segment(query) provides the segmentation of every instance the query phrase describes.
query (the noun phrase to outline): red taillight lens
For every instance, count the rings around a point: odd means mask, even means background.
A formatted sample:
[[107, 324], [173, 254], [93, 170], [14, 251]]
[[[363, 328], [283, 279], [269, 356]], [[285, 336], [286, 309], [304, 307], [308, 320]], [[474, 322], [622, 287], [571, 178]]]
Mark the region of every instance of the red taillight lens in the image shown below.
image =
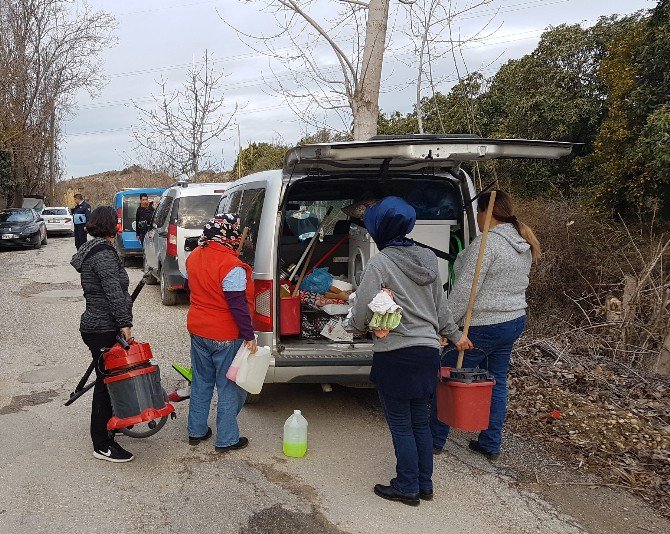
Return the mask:
[[177, 229], [176, 225], [170, 224], [168, 227], [167, 244], [166, 249], [166, 253], [171, 256], [176, 257], [177, 255]]
[[273, 284], [272, 280], [254, 280], [255, 305], [253, 315], [253, 326], [256, 331], [268, 332], [272, 332], [273, 328], [272, 313], [273, 291]]
[[116, 209], [117, 215], [117, 233], [121, 233], [123, 231], [122, 216], [122, 208], [120, 207]]
[[70, 217], [66, 218], [65, 217], [65, 222], [69, 223], [70, 222], [72, 221], [72, 218], [68, 218]]

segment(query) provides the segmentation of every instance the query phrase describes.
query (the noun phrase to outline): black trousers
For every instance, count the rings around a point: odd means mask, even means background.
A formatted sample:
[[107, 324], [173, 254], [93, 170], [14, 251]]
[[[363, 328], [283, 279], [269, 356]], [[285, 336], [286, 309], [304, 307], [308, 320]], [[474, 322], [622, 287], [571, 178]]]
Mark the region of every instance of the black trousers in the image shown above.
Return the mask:
[[74, 232], [75, 246], [77, 250], [81, 247], [81, 245], [87, 241], [87, 234], [85, 230], [85, 224], [74, 224]]
[[[96, 365], [96, 380], [93, 393], [90, 428], [90, 435], [95, 449], [106, 449], [114, 440], [113, 436], [107, 431], [107, 424], [109, 420], [113, 415], [111, 402], [107, 387], [103, 382], [104, 376], [101, 375]], [[91, 333], [80, 333], [84, 342], [90, 350], [93, 358], [97, 360], [101, 353], [101, 348], [111, 348], [115, 343], [118, 332], [112, 330], [111, 332]]]

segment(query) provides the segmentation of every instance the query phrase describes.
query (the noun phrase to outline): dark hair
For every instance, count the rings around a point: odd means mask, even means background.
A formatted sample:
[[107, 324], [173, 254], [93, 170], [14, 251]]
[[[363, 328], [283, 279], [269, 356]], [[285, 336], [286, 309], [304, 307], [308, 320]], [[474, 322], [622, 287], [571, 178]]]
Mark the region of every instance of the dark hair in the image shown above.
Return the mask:
[[[497, 190], [492, 214], [495, 219], [503, 223], [509, 223], [513, 225], [521, 237], [528, 242], [531, 247], [531, 251], [533, 260], [538, 260], [541, 256], [541, 247], [539, 241], [530, 227], [518, 220], [514, 212], [514, 205], [511, 195], [501, 190]], [[480, 195], [478, 202], [478, 211], [485, 212], [488, 208], [492, 192], [488, 191]]]
[[86, 230], [91, 236], [103, 238], [108, 237], [115, 236], [117, 232], [117, 215], [112, 206], [100, 206], [93, 210], [86, 225]]
[[147, 198], [147, 199], [149, 198], [147, 193], [142, 193], [139, 195], [140, 201], [143, 198]]
[[83, 199], [83, 195], [80, 193], [76, 193], [75, 195], [74, 193], [74, 198], [79, 198]]

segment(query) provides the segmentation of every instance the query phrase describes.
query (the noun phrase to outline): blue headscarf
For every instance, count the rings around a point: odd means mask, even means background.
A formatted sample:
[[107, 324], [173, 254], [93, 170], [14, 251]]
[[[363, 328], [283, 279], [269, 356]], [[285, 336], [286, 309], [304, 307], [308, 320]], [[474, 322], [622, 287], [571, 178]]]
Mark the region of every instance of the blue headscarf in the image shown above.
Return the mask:
[[414, 208], [404, 200], [398, 197], [390, 196], [367, 208], [363, 219], [365, 227], [372, 237], [380, 251], [389, 246], [411, 246], [415, 243], [405, 236], [413, 230], [416, 220], [416, 213]]

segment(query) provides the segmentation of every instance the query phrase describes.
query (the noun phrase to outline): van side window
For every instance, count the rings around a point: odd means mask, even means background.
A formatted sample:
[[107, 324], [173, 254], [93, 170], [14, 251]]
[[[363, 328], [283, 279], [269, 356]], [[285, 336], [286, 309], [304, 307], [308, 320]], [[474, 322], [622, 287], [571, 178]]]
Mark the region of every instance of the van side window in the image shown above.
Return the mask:
[[157, 207], [156, 212], [154, 216], [154, 223], [157, 228], [161, 228], [164, 226], [166, 219], [171, 207], [173, 201], [173, 197], [165, 196], [160, 201]]
[[238, 213], [240, 201], [242, 197], [242, 190], [237, 190], [230, 193], [228, 193], [223, 196], [218, 206], [216, 214], [225, 213]]
[[246, 241], [240, 255], [241, 260], [253, 267], [254, 263], [256, 247], [265, 195], [265, 188], [257, 188], [255, 189], [248, 189], [243, 192], [242, 199], [239, 209], [239, 214], [242, 228], [248, 227], [249, 229]]

